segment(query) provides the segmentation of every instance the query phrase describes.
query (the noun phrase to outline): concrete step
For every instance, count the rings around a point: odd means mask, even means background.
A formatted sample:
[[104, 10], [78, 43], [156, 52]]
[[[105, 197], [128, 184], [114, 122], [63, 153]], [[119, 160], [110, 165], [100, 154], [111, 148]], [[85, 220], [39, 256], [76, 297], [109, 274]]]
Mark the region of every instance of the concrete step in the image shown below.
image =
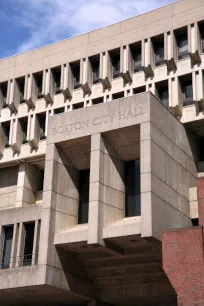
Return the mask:
[[93, 279], [100, 277], [113, 276], [124, 275], [139, 274], [148, 273], [152, 273], [163, 272], [161, 262], [152, 262], [150, 263], [140, 264], [136, 264], [119, 266], [115, 265], [110, 267], [106, 267], [87, 269], [88, 274], [88, 278], [89, 277]]
[[117, 256], [112, 256], [104, 258], [92, 259], [82, 260], [81, 262], [83, 266], [86, 270], [95, 268], [99, 268], [106, 267], [127, 265], [148, 263], [155, 262], [161, 262], [162, 260], [162, 253], [160, 252], [150, 252], [152, 253], [139, 254], [135, 255]]
[[129, 275], [115, 276], [95, 278], [94, 283], [95, 287], [98, 288], [104, 288], [112, 286], [130, 285], [134, 284], [151, 283], [158, 283], [169, 280], [167, 278], [167, 277], [164, 272], [159, 272], [155, 273], [135, 274]]

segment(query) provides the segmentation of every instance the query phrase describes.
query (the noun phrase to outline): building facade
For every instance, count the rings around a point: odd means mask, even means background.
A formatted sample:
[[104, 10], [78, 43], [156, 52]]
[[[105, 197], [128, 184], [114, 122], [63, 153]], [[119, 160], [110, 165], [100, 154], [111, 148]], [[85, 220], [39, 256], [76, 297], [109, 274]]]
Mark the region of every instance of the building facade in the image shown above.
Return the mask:
[[150, 12], [92, 32], [0, 61], [0, 305], [7, 306], [33, 305], [46, 306], [78, 305], [97, 306], [115, 305], [120, 306], [134, 305], [145, 306], [183, 306], [204, 305], [204, 243], [203, 236], [204, 214], [204, 0], [181, 0]]

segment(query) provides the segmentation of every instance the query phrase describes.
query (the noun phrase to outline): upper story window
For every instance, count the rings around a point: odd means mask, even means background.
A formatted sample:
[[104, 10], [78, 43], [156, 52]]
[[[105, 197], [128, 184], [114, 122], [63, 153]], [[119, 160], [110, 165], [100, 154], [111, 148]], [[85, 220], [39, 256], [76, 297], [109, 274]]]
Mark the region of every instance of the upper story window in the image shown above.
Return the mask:
[[23, 259], [23, 266], [25, 266], [32, 265], [33, 255], [33, 251], [34, 235], [35, 223], [33, 222], [29, 222], [31, 223], [25, 223], [24, 225], [25, 237], [24, 242]]
[[84, 107], [84, 102], [80, 102], [80, 103], [73, 104], [73, 110], [79, 109]]
[[25, 82], [25, 77], [21, 77], [23, 78], [19, 78], [16, 80], [17, 82], [20, 94], [20, 103], [24, 103], [25, 101], [24, 96]]
[[40, 140], [42, 140], [46, 139], [46, 113], [42, 113], [38, 115], [38, 119], [40, 128]]
[[1, 262], [1, 269], [5, 269], [10, 267], [11, 257], [12, 244], [13, 236], [13, 225], [8, 225], [10, 226], [4, 226], [3, 229], [3, 252]]
[[158, 96], [161, 102], [161, 104], [165, 105], [167, 108], [169, 105], [169, 96], [168, 81], [162, 81], [164, 82], [159, 82], [156, 84], [156, 88], [157, 90]]
[[101, 56], [97, 55], [90, 58], [90, 60], [92, 69], [93, 77], [93, 84], [99, 83], [100, 81], [100, 57]]
[[6, 122], [3, 122], [2, 125], [5, 137], [5, 148], [8, 148], [9, 146], [10, 129], [10, 121]]
[[0, 87], [1, 93], [3, 97], [3, 108], [7, 107], [7, 103], [6, 105], [7, 100], [7, 96], [8, 82], [4, 82], [0, 84]]
[[66, 108], [62, 107], [60, 108], [54, 109], [54, 114], [59, 114], [64, 113], [65, 109]]
[[137, 43], [130, 46], [132, 54], [133, 62], [133, 66], [134, 72], [138, 72], [143, 70], [142, 67], [142, 55], [141, 42], [139, 43]]
[[79, 172], [79, 197], [78, 216], [78, 223], [80, 224], [84, 224], [88, 223], [88, 219], [89, 203], [89, 190], [90, 174], [90, 170], [84, 170]]
[[116, 78], [121, 76], [120, 69], [120, 49], [115, 49], [117, 50], [114, 50], [110, 52], [112, 67], [112, 74], [113, 78]]
[[54, 68], [52, 69], [55, 85], [55, 94], [57, 94], [61, 93], [60, 84], [61, 86], [61, 67], [56, 67], [58, 68]]
[[153, 39], [153, 44], [155, 60], [155, 66], [159, 66], [165, 64], [164, 55], [164, 37], [162, 36], [160, 36]]
[[183, 106], [193, 105], [193, 90], [192, 79], [192, 75], [189, 75], [181, 78], [180, 77], [180, 82], [182, 91], [183, 101]]
[[180, 30], [176, 32], [177, 47], [178, 51], [178, 60], [184, 59], [188, 57], [188, 39], [187, 28]]
[[201, 50], [203, 54], [204, 52], [204, 22], [202, 22], [199, 27], [200, 27], [201, 42]]
[[72, 62], [71, 66], [73, 77], [73, 83], [74, 89], [78, 89], [80, 86], [80, 61], [78, 61], [73, 63]]
[[38, 95], [37, 94], [38, 99], [42, 98], [43, 96], [42, 90], [43, 84], [43, 72], [38, 72], [40, 73], [37, 73], [34, 75], [36, 84], [37, 85]]
[[28, 142], [27, 137], [28, 120], [28, 119], [26, 116], [25, 118], [21, 118], [20, 121], [22, 132], [22, 143], [25, 144]]

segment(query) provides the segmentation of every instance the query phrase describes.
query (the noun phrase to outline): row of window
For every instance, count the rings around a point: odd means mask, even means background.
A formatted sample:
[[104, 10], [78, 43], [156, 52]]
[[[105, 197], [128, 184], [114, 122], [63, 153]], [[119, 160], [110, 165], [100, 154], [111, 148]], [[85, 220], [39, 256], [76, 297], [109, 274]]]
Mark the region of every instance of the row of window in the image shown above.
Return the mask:
[[[177, 53], [178, 60], [188, 57], [188, 39], [187, 26], [181, 30], [175, 31], [175, 36], [177, 44]], [[151, 39], [152, 44], [154, 52], [154, 60], [155, 66], [159, 66], [165, 64], [164, 53], [164, 35], [160, 35]], [[142, 46], [141, 42], [130, 44], [130, 52], [131, 50], [133, 68], [134, 72], [138, 72], [143, 70], [142, 65]], [[120, 65], [121, 59], [120, 48], [118, 48], [109, 52], [112, 68], [112, 77], [116, 78], [121, 76], [121, 72]], [[100, 55], [96, 55], [89, 58], [90, 64], [91, 64], [93, 84], [100, 82]], [[80, 61], [77, 61], [70, 64], [72, 72], [73, 78], [73, 88], [76, 89], [80, 87]], [[61, 82], [61, 67], [56, 67], [52, 69], [54, 81], [54, 91], [56, 95], [61, 92], [60, 88]], [[43, 83], [43, 72], [34, 73], [34, 77], [36, 84], [38, 92], [37, 97], [41, 99], [43, 95], [42, 91]], [[24, 103], [25, 76], [17, 79], [17, 83], [19, 88], [20, 96], [20, 103]], [[3, 98], [4, 103], [4, 107], [6, 107], [7, 92], [8, 86], [7, 82], [5, 82], [0, 84], [0, 88]], [[204, 21], [199, 26], [201, 36], [202, 44], [201, 43], [202, 52], [204, 52]]]
[[[16, 250], [16, 246], [14, 247], [13, 248], [13, 243], [15, 243], [14, 238], [14, 225], [11, 225], [3, 226], [2, 231], [3, 245], [2, 243], [3, 248], [2, 251], [0, 265], [1, 269], [4, 269], [12, 267], [27, 266], [32, 265], [37, 263], [38, 249], [38, 245], [39, 233], [38, 235], [35, 248], [34, 247], [34, 236], [36, 223], [34, 222], [25, 222], [27, 223], [23, 223], [23, 227], [22, 236], [20, 239], [18, 236], [18, 242], [21, 243], [22, 247], [19, 254], [15, 253], [15, 251], [12, 255], [12, 248]], [[18, 229], [19, 228], [19, 224], [17, 224]], [[19, 239], [23, 241], [20, 242]]]

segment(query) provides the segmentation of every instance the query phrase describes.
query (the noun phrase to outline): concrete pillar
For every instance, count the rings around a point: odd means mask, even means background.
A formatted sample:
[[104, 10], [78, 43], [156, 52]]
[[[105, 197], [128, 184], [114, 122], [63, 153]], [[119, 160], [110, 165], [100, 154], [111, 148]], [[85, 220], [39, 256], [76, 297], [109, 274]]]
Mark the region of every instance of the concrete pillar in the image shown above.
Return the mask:
[[14, 225], [13, 232], [13, 237], [12, 244], [11, 255], [10, 268], [14, 268], [16, 265], [16, 259], [17, 245], [18, 241], [19, 229], [19, 224], [15, 223]]
[[32, 255], [33, 253], [32, 260], [32, 265], [36, 265], [38, 260], [39, 243], [40, 227], [40, 220], [36, 220], [35, 223], [34, 237], [33, 244], [33, 250]]
[[18, 267], [22, 266], [23, 258], [24, 239], [25, 237], [25, 231], [23, 223], [20, 223], [19, 228], [18, 234], [18, 238], [16, 257], [16, 262], [15, 266]]
[[102, 234], [103, 232], [103, 227], [124, 218], [125, 189], [123, 180], [124, 178], [124, 164], [118, 155], [104, 137], [100, 134], [93, 134], [91, 140], [91, 156], [90, 179], [90, 192], [89, 215], [88, 240], [88, 244], [103, 244]]

